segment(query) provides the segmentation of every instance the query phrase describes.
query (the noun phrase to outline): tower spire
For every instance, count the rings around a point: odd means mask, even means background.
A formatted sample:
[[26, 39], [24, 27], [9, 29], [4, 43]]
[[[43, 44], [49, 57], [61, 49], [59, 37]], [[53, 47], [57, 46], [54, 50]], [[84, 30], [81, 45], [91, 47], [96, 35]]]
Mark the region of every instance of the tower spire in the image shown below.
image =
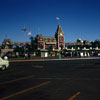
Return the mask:
[[58, 34], [62, 33], [64, 36], [64, 33], [62, 29], [60, 24], [58, 24], [58, 27], [56, 33]]
[[60, 51], [61, 50], [64, 48], [64, 32], [63, 32], [61, 27], [59, 23], [58, 26], [57, 30], [55, 34], [55, 37], [57, 41], [57, 47]]

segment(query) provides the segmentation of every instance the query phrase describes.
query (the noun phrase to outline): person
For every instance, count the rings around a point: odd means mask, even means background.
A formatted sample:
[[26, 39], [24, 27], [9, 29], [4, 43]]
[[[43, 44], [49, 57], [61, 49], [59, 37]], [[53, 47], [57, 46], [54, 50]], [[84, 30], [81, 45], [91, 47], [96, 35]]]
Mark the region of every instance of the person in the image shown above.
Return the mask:
[[16, 52], [16, 58], [20, 55], [18, 54], [20, 53]]
[[25, 53], [24, 59], [27, 59], [28, 55], [29, 54]]

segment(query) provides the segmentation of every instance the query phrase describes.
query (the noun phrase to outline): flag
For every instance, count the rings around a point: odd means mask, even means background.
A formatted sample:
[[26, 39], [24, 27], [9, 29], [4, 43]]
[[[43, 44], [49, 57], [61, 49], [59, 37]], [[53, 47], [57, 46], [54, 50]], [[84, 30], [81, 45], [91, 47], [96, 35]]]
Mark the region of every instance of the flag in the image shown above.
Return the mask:
[[58, 20], [60, 20], [60, 18], [58, 17], [55, 18]]
[[30, 32], [29, 30], [28, 35], [31, 35], [31, 31]]

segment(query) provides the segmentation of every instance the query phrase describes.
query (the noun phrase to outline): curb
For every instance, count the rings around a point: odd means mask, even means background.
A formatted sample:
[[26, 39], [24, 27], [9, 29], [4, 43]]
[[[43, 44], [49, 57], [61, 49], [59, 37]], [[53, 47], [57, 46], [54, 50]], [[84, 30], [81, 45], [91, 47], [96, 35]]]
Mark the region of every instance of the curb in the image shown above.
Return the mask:
[[26, 62], [39, 61], [52, 61], [57, 60], [55, 61], [60, 60], [58, 61], [63, 60], [87, 60], [91, 59], [89, 60], [96, 59], [100, 59], [100, 57], [91, 57], [87, 58], [67, 58], [55, 59], [47, 59], [49, 58], [45, 59], [35, 59], [23, 60], [9, 60], [9, 62]]

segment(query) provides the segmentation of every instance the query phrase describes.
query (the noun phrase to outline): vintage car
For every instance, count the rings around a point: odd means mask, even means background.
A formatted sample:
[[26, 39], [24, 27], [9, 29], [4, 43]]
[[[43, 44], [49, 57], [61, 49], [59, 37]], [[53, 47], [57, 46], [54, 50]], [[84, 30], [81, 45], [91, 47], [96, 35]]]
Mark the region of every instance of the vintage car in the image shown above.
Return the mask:
[[0, 56], [0, 68], [2, 71], [8, 68], [9, 64], [9, 61], [7, 60], [3, 60]]

